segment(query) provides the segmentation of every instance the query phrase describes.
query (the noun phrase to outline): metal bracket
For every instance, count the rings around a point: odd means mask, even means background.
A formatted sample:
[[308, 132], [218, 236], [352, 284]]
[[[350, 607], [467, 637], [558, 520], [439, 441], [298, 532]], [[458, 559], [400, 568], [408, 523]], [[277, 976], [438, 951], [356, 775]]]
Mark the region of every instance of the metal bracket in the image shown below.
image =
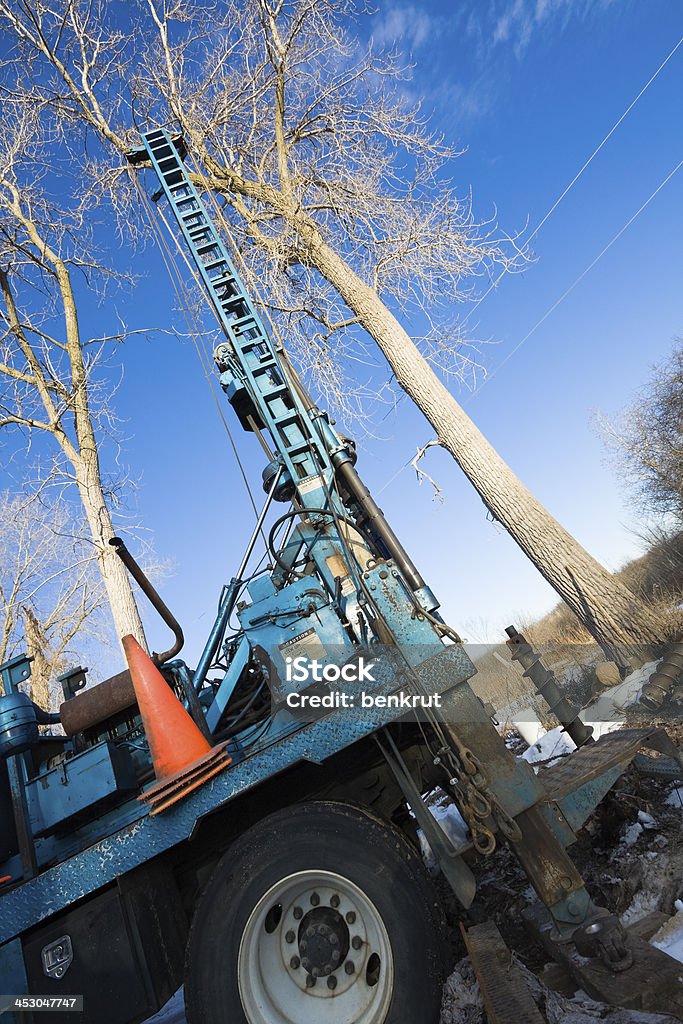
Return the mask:
[[461, 904], [466, 909], [472, 904], [476, 891], [476, 881], [474, 875], [458, 853], [448, 837], [429, 811], [399, 751], [387, 730], [382, 730], [382, 737], [386, 740], [388, 748], [376, 734], [375, 739], [429, 844], [442, 872]]

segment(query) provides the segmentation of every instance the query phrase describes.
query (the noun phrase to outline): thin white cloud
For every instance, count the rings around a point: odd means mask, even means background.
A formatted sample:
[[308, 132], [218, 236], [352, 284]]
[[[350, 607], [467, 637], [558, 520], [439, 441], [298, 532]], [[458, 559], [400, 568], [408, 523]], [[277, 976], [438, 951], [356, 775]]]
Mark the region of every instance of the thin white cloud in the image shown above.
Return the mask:
[[375, 44], [380, 48], [398, 46], [414, 52], [427, 43], [437, 29], [438, 20], [420, 8], [410, 4], [399, 4], [389, 3], [384, 5], [373, 22], [372, 36]]
[[509, 45], [518, 58], [522, 58], [537, 33], [551, 31], [562, 32], [572, 20], [583, 20], [594, 12], [600, 13], [618, 0], [509, 0], [502, 7], [498, 7], [489, 28], [491, 46]]

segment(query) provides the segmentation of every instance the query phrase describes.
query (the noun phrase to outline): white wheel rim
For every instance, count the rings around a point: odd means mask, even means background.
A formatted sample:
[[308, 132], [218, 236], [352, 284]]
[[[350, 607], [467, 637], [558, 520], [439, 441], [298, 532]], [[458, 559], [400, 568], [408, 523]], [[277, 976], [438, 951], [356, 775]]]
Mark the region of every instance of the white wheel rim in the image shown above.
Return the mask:
[[323, 871], [304, 871], [288, 876], [275, 884], [257, 903], [244, 928], [238, 955], [238, 984], [243, 1009], [250, 1024], [383, 1024], [389, 1011], [393, 989], [394, 969], [392, 951], [385, 925], [375, 905], [357, 885], [336, 873]]

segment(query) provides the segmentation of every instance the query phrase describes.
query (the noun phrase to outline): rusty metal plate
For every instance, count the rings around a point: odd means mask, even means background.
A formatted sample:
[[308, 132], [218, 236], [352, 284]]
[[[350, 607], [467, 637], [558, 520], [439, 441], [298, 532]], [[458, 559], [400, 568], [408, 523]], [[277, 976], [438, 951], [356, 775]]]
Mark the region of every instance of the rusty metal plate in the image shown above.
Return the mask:
[[550, 798], [557, 800], [572, 792], [582, 785], [597, 778], [607, 770], [619, 764], [628, 764], [635, 756], [641, 748], [649, 745], [648, 741], [658, 742], [667, 735], [662, 729], [655, 727], [646, 729], [625, 729], [606, 734], [596, 742], [587, 744], [555, 765], [539, 772], [538, 778], [542, 781]]
[[524, 979], [498, 929], [491, 920], [466, 930], [461, 923], [461, 928], [471, 962], [480, 987], [486, 1011], [488, 1024], [545, 1024], [545, 1020], [538, 1008]]

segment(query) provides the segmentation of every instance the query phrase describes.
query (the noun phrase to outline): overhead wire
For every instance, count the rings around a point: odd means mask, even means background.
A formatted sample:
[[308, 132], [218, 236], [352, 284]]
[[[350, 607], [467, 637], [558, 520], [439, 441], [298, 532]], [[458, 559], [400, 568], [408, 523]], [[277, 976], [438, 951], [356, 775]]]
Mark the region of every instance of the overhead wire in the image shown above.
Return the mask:
[[[139, 188], [136, 178], [136, 186], [147, 214], [151, 228], [160, 250], [163, 260], [179, 301], [184, 318], [205, 378], [208, 384], [221, 421], [226, 432], [251, 504], [257, 520], [259, 512], [250, 483], [231, 430], [226, 419], [219, 396], [216, 394], [214, 376], [210, 369], [207, 353], [203, 348], [203, 337], [192, 311], [193, 303], [168, 245], [167, 239], [158, 228], [156, 217], [162, 220], [168, 233], [173, 240], [177, 250], [184, 261], [194, 279], [201, 289], [201, 293], [206, 294], [201, 281], [178, 240], [162, 210], [157, 207], [156, 211], [152, 211], [149, 199], [144, 189]], [[261, 532], [265, 543], [265, 535]]]
[[[144, 194], [145, 204], [153, 231], [158, 240], [164, 261], [179, 298], [191, 336], [205, 376], [208, 382], [222, 422], [225, 428], [245, 483], [254, 511], [258, 513], [238, 451], [215, 391], [213, 376], [209, 370], [209, 357], [207, 352], [202, 350], [203, 336], [199, 330], [193, 313], [194, 325], [189, 322], [189, 312], [193, 306], [165, 237], [157, 230], [148, 199]], [[214, 207], [214, 211], [237, 260], [241, 263], [245, 275], [251, 279], [252, 292], [263, 309], [279, 345], [279, 353], [285, 360], [284, 371], [288, 366], [284, 345], [278, 329], [261, 295], [251, 270], [243, 258], [229, 225], [206, 182], [204, 189]], [[198, 273], [161, 210], [157, 208], [157, 214], [164, 224], [168, 235], [173, 239], [177, 251], [183, 260], [190, 274], [199, 288], [202, 295], [207, 295], [203, 283]], [[263, 538], [266, 552], [256, 572], [269, 552], [277, 559], [276, 552], [272, 551], [262, 529], [261, 534]], [[268, 718], [254, 740], [247, 741], [249, 746], [261, 738], [269, 723]], [[254, 701], [258, 695], [258, 690], [253, 696]], [[237, 723], [232, 722], [231, 729]], [[295, 509], [292, 516], [298, 513]]]
[[[683, 37], [681, 37], [638, 93], [594, 150], [586, 160], [525, 241], [527, 245], [532, 241], [565, 198], [628, 115], [659, 75], [683, 43]], [[507, 272], [507, 268], [503, 268], [499, 275], [473, 305], [462, 322], [461, 326], [465, 325], [474, 312], [497, 286]]]
[[683, 158], [660, 183], [645, 201], [612, 238], [584, 270], [573, 281], [526, 334], [503, 359], [468, 398], [465, 404], [469, 404], [480, 392], [486, 384], [490, 382], [502, 368], [571, 293], [627, 230], [679, 170], [683, 165]]
[[[145, 194], [145, 205], [152, 228], [159, 245], [168, 272], [177, 294], [202, 370], [207, 381], [220, 418], [227, 434], [253, 509], [258, 520], [259, 513], [250, 484], [235, 441], [224, 414], [222, 405], [215, 389], [214, 375], [209, 366], [209, 357], [203, 335], [198, 326], [191, 298], [164, 236], [157, 229], [154, 215], [155, 211], [163, 223], [168, 234], [174, 241], [177, 250], [198, 287], [201, 295], [206, 295], [204, 285], [160, 208], [153, 212]], [[268, 545], [263, 526], [260, 531], [264, 547], [264, 554], [257, 568], [257, 572], [268, 556]], [[193, 320], [190, 324], [190, 311]]]
[[[527, 245], [533, 240], [582, 176], [596, 157], [683, 44], [683, 35], [671, 49], [644, 85], [623, 112], [544, 215], [526, 240]], [[633, 217], [596, 258], [594, 262], [577, 278], [566, 292], [543, 316], [531, 330], [468, 398], [464, 404], [468, 404], [480, 393], [483, 388], [543, 323], [576, 286], [642, 211], [679, 168], [680, 163]], [[507, 272], [505, 267], [495, 280], [491, 282], [486, 290], [476, 301], [466, 315], [460, 326], [464, 326], [475, 311], [498, 285]], [[378, 492], [379, 495], [390, 486], [414, 461], [412, 456], [384, 483]], [[404, 397], [400, 396], [399, 401]]]
[[[164, 224], [167, 233], [174, 241], [176, 248], [200, 290], [200, 294], [206, 296], [202, 282], [162, 211], [158, 207], [153, 211], [146, 193], [140, 188], [136, 178], [136, 188], [141, 198], [153, 234], [156, 239], [163, 260], [179, 301], [184, 318], [205, 378], [209, 386], [213, 400], [226, 433], [257, 521], [259, 517], [259, 511], [238, 448], [224, 414], [221, 401], [215, 390], [215, 374], [211, 372], [209, 358], [203, 333], [199, 327], [194, 310], [194, 304], [168, 244], [167, 239], [158, 228], [155, 212]], [[268, 545], [263, 526], [259, 530], [264, 546], [264, 554], [257, 567], [257, 573], [268, 556]]]
[[[682, 159], [659, 184], [649, 196], [588, 265], [553, 303], [526, 334], [491, 372], [473, 393], [461, 404], [469, 405], [502, 368], [520, 349], [533, 335], [570, 294], [620, 238], [675, 175], [683, 165]], [[388, 488], [414, 461], [414, 455], [390, 477], [377, 492], [378, 495]]]
[[[683, 37], [681, 37], [638, 93], [583, 164], [542, 218], [528, 237], [523, 241], [527, 246], [536, 236], [562, 202], [615, 132], [671, 59], [683, 43]], [[476, 300], [459, 325], [460, 331], [466, 325], [474, 312], [486, 299], [509, 271], [504, 267], [482, 295]], [[383, 487], [387, 487], [413, 460], [409, 460]], [[388, 411], [382, 419], [382, 423], [394, 411], [395, 407]], [[399, 402], [403, 400], [405, 393], [398, 397]]]

